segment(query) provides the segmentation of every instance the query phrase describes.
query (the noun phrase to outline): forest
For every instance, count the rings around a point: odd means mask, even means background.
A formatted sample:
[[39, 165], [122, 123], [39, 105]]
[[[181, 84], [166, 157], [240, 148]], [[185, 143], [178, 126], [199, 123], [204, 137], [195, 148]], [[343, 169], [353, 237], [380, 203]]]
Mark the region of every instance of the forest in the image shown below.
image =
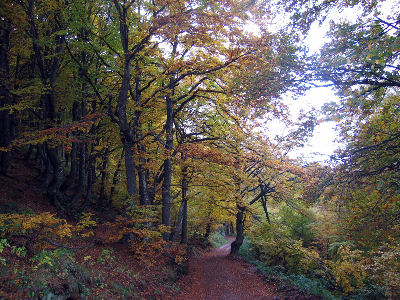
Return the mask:
[[[394, 1], [374, 0], [74, 0], [8, 0], [0, 2], [0, 299], [185, 299], [177, 297], [191, 260], [211, 246], [218, 247], [226, 242], [225, 237], [234, 236], [230, 252], [256, 267], [258, 273], [278, 285], [291, 286], [305, 298], [278, 299], [400, 299], [400, 9]], [[316, 127], [325, 122], [335, 122], [339, 147], [327, 162], [315, 162], [291, 155], [304, 146]], [[291, 116], [290, 106], [309, 90], [319, 86], [331, 87], [338, 96], [319, 110], [302, 111], [297, 119]], [[328, 21], [327, 41], [317, 53], [310, 53], [303, 41], [311, 27]], [[343, 10], [354, 10], [354, 19], [340, 19]], [[284, 133], [276, 129], [276, 121], [285, 125]], [[283, 16], [287, 19], [281, 24], [276, 20]]]

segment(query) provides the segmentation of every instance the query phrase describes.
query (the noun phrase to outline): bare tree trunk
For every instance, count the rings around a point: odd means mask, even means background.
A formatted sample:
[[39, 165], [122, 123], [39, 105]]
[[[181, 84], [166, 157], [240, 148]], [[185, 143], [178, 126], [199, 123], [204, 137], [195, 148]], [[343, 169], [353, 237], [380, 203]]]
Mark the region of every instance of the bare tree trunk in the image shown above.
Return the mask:
[[188, 239], [187, 234], [188, 234], [187, 229], [188, 231], [187, 216], [187, 192], [188, 188], [187, 171], [187, 167], [183, 167], [182, 174], [182, 200], [183, 204], [182, 221], [182, 226], [181, 243], [183, 244], [187, 244]]
[[182, 228], [183, 221], [183, 217], [185, 202], [186, 201], [182, 199], [180, 207], [178, 212], [178, 216], [176, 226], [174, 230], [171, 234], [170, 237], [170, 241], [171, 241], [175, 242], [178, 238], [180, 232]]
[[59, 211], [65, 212], [64, 211], [63, 203], [64, 205], [64, 199], [63, 195], [60, 190], [62, 184], [64, 180], [64, 171], [60, 157], [59, 159], [57, 148], [51, 148], [46, 145], [46, 147], [48, 158], [51, 163], [53, 170], [53, 177], [52, 181], [47, 189], [47, 192], [53, 205], [55, 205]]
[[134, 201], [127, 206], [133, 205], [137, 205], [137, 196], [136, 173], [136, 167], [134, 157], [134, 144], [132, 140], [126, 140], [126, 138], [124, 142], [125, 158], [124, 156], [125, 160], [126, 176], [127, 182], [126, 184], [128, 197], [131, 199], [128, 201]]
[[206, 226], [206, 230], [205, 232], [204, 239], [206, 239], [206, 241], [209, 237], [211, 233], [211, 226], [212, 220], [210, 219]]
[[68, 202], [68, 207], [73, 209], [77, 204], [80, 199], [82, 198], [87, 182], [88, 175], [87, 160], [87, 146], [88, 145], [85, 144], [81, 145], [80, 157], [79, 172], [79, 176], [77, 184], [73, 195], [69, 203]]
[[[150, 205], [151, 203], [149, 196], [149, 192], [147, 184], [147, 179], [145, 166], [146, 160], [144, 156], [146, 151], [145, 147], [142, 142], [142, 126], [140, 116], [141, 118], [141, 110], [136, 108], [135, 115], [135, 122], [134, 122], [137, 144], [137, 148], [139, 159], [139, 163], [137, 167], [139, 185], [140, 205]], [[136, 62], [136, 66], [135, 89], [135, 94], [131, 96], [134, 97], [137, 108], [141, 108], [142, 104], [141, 102], [142, 98], [141, 89], [142, 91], [141, 80], [141, 73], [138, 60]]]
[[231, 254], [237, 255], [240, 248], [243, 242], [244, 238], [244, 215], [245, 207], [241, 206], [238, 203], [237, 207], [236, 222], [236, 237], [235, 241], [231, 244]]
[[137, 203], [136, 169], [135, 158], [134, 160], [135, 140], [135, 135], [131, 127], [127, 118], [126, 107], [127, 107], [128, 95], [131, 77], [131, 62], [133, 58], [129, 48], [129, 30], [127, 22], [127, 16], [129, 7], [124, 4], [122, 5], [116, 0], [112, 0], [119, 15], [119, 27], [121, 44], [124, 51], [124, 67], [123, 71], [122, 84], [119, 91], [118, 100], [116, 111], [116, 114], [118, 118], [118, 123], [123, 141], [125, 152], [125, 161], [127, 186], [127, 195], [130, 201], [134, 201], [127, 208], [133, 204]]
[[[171, 153], [173, 149], [173, 101], [171, 97], [167, 96], [166, 99], [166, 104], [167, 118], [165, 126], [166, 136], [166, 145], [165, 147], [167, 152], [168, 158], [164, 160], [164, 177], [162, 187], [162, 224], [166, 226], [171, 226], [171, 212], [172, 200], [171, 191], [172, 169], [172, 162]], [[169, 233], [164, 233], [163, 236], [164, 240], [169, 240]]]
[[108, 172], [107, 171], [108, 159], [109, 159], [107, 151], [103, 156], [103, 159], [100, 172], [101, 172], [101, 176], [100, 189], [99, 196], [97, 200], [97, 208], [102, 208], [104, 205], [106, 199], [105, 188], [105, 184]]
[[[73, 184], [77, 177], [78, 171], [78, 161], [77, 159], [78, 145], [76, 142], [72, 142], [72, 146], [70, 158], [71, 162], [69, 175], [68, 175], [66, 179], [62, 185], [61, 190], [64, 192]], [[81, 117], [81, 113], [79, 107], [79, 103], [78, 101], [74, 101], [72, 109], [72, 117], [73, 121], [79, 121]]]
[[187, 244], [188, 242], [188, 232], [187, 207], [187, 201], [184, 202], [183, 213], [182, 227], [181, 240], [181, 244]]
[[[8, 84], [9, 82], [9, 65], [8, 54], [9, 50], [10, 28], [11, 28], [9, 22], [5, 20], [1, 20], [0, 23], [0, 108], [10, 104], [10, 97]], [[0, 148], [6, 148], [0, 151], [0, 173], [5, 175], [9, 166], [11, 158], [11, 154], [10, 150], [4, 151], [9, 147], [11, 140], [12, 136], [11, 127], [11, 121], [8, 109], [0, 111]]]
[[118, 180], [118, 176], [121, 171], [122, 160], [124, 157], [124, 150], [122, 150], [121, 156], [119, 160], [118, 161], [117, 167], [113, 175], [112, 184], [110, 191], [110, 196], [108, 204], [111, 208], [112, 204], [113, 196], [115, 191], [115, 187], [117, 183]]

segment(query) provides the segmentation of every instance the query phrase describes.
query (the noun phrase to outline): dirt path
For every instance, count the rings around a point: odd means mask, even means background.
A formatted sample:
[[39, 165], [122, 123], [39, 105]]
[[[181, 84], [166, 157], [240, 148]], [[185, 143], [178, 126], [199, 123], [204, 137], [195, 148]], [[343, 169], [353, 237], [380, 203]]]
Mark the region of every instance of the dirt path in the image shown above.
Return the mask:
[[182, 290], [176, 299], [182, 300], [207, 299], [223, 299], [227, 300], [258, 299], [273, 299], [277, 297], [276, 288], [273, 286], [268, 286], [249, 266], [242, 262], [231, 258], [228, 255], [230, 251], [230, 245], [233, 239], [229, 239], [229, 243], [204, 255], [192, 261], [190, 265], [189, 273], [183, 281], [181, 286]]

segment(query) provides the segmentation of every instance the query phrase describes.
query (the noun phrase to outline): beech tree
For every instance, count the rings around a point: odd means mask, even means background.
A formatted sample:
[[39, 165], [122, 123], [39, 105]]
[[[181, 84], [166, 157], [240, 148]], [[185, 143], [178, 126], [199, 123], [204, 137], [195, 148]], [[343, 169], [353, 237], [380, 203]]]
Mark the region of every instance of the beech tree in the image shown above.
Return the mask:
[[[2, 142], [2, 170], [6, 170], [9, 155], [16, 147], [27, 146], [26, 160], [39, 157], [42, 186], [61, 213], [73, 215], [91, 205], [101, 210], [114, 199], [123, 206], [124, 215], [128, 216], [139, 206], [161, 205], [161, 224], [167, 228], [163, 238], [175, 240], [182, 230], [182, 240], [187, 241], [187, 205], [191, 194], [200, 191], [197, 187], [191, 191], [191, 184], [202, 186], [197, 161], [188, 158], [188, 149], [200, 153], [203, 161], [200, 165], [220, 172], [223, 165], [230, 165], [222, 176], [221, 190], [215, 195], [213, 207], [207, 212], [222, 212], [223, 208], [217, 208], [225, 193], [229, 213], [223, 216], [223, 220], [229, 219], [236, 208], [245, 207], [241, 193], [246, 166], [243, 156], [246, 151], [244, 133], [239, 129], [266, 112], [276, 116], [280, 114], [279, 93], [301, 86], [294, 75], [301, 71], [302, 65], [297, 47], [292, 44], [293, 40], [283, 33], [271, 34], [263, 26], [259, 37], [242, 31], [245, 22], [260, 9], [259, 3], [222, 1], [200, 2], [114, 1], [110, 3], [95, 1], [73, 1], [67, 4], [61, 1], [30, 1], [13, 1], [4, 6], [7, 14], [2, 31], [2, 74], [6, 79], [13, 74], [25, 86], [17, 85], [11, 93], [7, 86], [11, 81], [2, 86], [2, 126], [10, 135], [4, 135]], [[14, 118], [28, 119], [32, 126], [27, 129], [18, 125], [15, 141], [11, 143], [12, 132], [8, 118], [12, 110], [18, 111]], [[182, 196], [178, 211], [174, 204], [177, 182]], [[24, 50], [14, 41], [21, 37], [30, 45]], [[170, 232], [173, 218], [177, 219], [175, 231]], [[29, 78], [20, 70], [32, 71]], [[228, 172], [239, 173], [232, 177]], [[210, 195], [214, 192], [205, 188]], [[220, 161], [218, 155], [225, 156]], [[120, 181], [124, 187], [117, 186]]]

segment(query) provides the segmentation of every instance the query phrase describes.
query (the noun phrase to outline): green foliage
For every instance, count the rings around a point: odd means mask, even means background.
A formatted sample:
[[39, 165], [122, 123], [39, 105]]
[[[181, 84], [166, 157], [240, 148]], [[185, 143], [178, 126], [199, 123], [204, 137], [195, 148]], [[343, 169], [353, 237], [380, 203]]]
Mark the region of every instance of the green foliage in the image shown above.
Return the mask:
[[3, 238], [1, 239], [0, 240], [0, 253], [2, 253], [5, 247], [9, 247], [10, 246], [7, 241], [7, 239]]
[[101, 254], [97, 257], [97, 261], [102, 264], [107, 265], [111, 265], [113, 261], [115, 258], [113, 255], [113, 249], [109, 248], [111, 249], [102, 249]]
[[362, 288], [364, 286], [364, 282], [366, 278], [366, 263], [361, 251], [359, 250], [352, 250], [348, 247], [340, 246], [338, 250], [337, 257], [336, 261], [329, 262], [332, 272], [335, 278], [338, 285], [343, 291], [346, 295], [347, 294], [358, 288]]
[[330, 257], [337, 257], [338, 253], [339, 253], [339, 249], [344, 248], [355, 248], [355, 244], [353, 242], [349, 241], [337, 241], [339, 242], [334, 242], [330, 243], [328, 250], [328, 255], [329, 253]]
[[226, 244], [228, 242], [225, 237], [218, 231], [213, 233], [212, 233], [209, 238], [209, 240], [213, 247], [217, 248], [222, 246]]
[[64, 278], [68, 275], [68, 267], [72, 267], [72, 265], [75, 261], [71, 252], [63, 248], [59, 248], [55, 250], [42, 250], [31, 259], [36, 263], [34, 269], [44, 268]]
[[253, 256], [251, 252], [252, 248], [251, 247], [251, 243], [248, 238], [249, 237], [245, 236], [243, 243], [239, 250], [238, 254], [243, 257], [244, 257], [249, 260], [249, 258], [250, 260]]
[[265, 262], [261, 261], [257, 258], [257, 252], [251, 242], [247, 237], [239, 251], [239, 255], [243, 257], [249, 262], [256, 266], [259, 272], [266, 275], [270, 278], [273, 278], [279, 281], [282, 286], [295, 286], [300, 290], [310, 294], [322, 297], [325, 299], [337, 299], [328, 289], [329, 284], [326, 280], [314, 278], [311, 279], [302, 274], [288, 274], [286, 268], [280, 265], [276, 265], [270, 266], [265, 264]]
[[8, 247], [10, 246], [7, 240], [8, 239], [3, 238], [1, 240], [0, 238], [0, 264], [4, 266], [8, 265], [7, 264], [6, 258], [4, 258], [1, 254], [4, 250], [4, 248]]
[[[0, 216], [0, 264], [8, 266], [4, 253], [13, 255], [18, 260], [30, 259], [27, 254], [34, 250], [32, 261], [35, 269], [44, 276], [31, 296], [38, 297], [47, 288], [43, 282], [55, 275], [63, 280], [77, 272], [74, 255], [62, 248], [51, 250], [45, 248], [61, 240], [74, 241], [75, 236], [92, 237], [98, 227], [97, 241], [107, 244], [118, 242], [125, 236], [132, 237], [130, 248], [136, 257], [150, 265], [157, 263], [166, 247], [160, 235], [168, 236], [180, 202], [172, 197], [184, 191], [183, 182], [188, 183], [188, 224], [193, 238], [208, 234], [215, 224], [232, 221], [238, 205], [244, 207], [249, 235], [239, 252], [267, 272], [274, 270], [301, 289], [329, 298], [324, 289], [328, 282], [348, 295], [379, 295], [379, 287], [384, 287], [387, 296], [397, 298], [400, 287], [399, 275], [400, 143], [399, 102], [399, 12], [383, 20], [377, 12], [361, 21], [332, 23], [329, 42], [313, 60], [314, 66], [305, 69], [295, 33], [268, 33], [263, 23], [258, 37], [242, 31], [244, 22], [264, 20], [256, 11], [266, 11], [262, 1], [243, 5], [230, 1], [121, 1], [73, 0], [67, 1], [5, 1], [0, 7], [5, 35], [0, 115], [12, 115], [15, 140], [0, 147], [0, 151], [11, 152], [28, 145], [33, 147], [46, 180], [42, 184], [50, 200], [64, 216], [93, 205], [106, 219], [104, 206], [111, 205], [122, 215], [109, 222], [94, 218], [91, 213], [82, 214], [76, 226], [51, 213], [15, 213], [13, 202], [6, 202]], [[313, 168], [303, 168], [285, 156], [286, 150], [304, 144], [304, 139], [311, 135], [317, 120], [314, 112], [302, 115], [297, 128], [276, 143], [254, 133], [257, 119], [279, 118], [287, 121], [287, 109], [279, 100], [284, 92], [304, 89], [305, 75], [334, 84], [342, 98], [340, 104], [326, 105], [327, 119], [338, 120], [344, 147], [339, 153], [334, 174], [320, 170], [326, 181], [319, 183]], [[369, 13], [376, 1], [334, 1], [289, 1], [304, 29], [336, 4], [345, 7], [361, 3]], [[115, 265], [116, 255], [111, 248], [84, 257], [84, 263], [109, 267]], [[266, 193], [260, 198], [264, 208], [248, 205], [257, 185]], [[178, 249], [171, 256], [174, 264], [180, 266], [186, 263], [185, 251]], [[227, 242], [218, 232], [209, 237], [215, 247]], [[260, 211], [271, 218], [271, 224], [250, 223], [254, 219], [260, 221]], [[133, 291], [123, 285], [114, 285], [123, 296]], [[307, 199], [308, 186], [314, 186], [313, 199]], [[21, 197], [13, 187], [12, 199]], [[13, 242], [24, 238], [24, 246]], [[315, 203], [315, 208], [308, 208], [305, 203]], [[170, 103], [172, 114], [165, 113]], [[326, 208], [320, 200], [331, 203]], [[273, 196], [275, 207], [269, 207]]]
[[302, 291], [314, 295], [322, 297], [323, 299], [334, 300], [341, 297], [337, 297], [328, 290], [329, 283], [325, 280], [313, 278], [313, 279], [308, 278], [304, 275], [289, 275], [282, 278], [286, 277], [290, 284], [298, 287]]
[[319, 258], [317, 253], [312, 249], [303, 248], [301, 240], [293, 240], [291, 237], [291, 231], [286, 227], [267, 224], [263, 224], [252, 230], [250, 237], [252, 247], [249, 252], [255, 253], [256, 257], [268, 266], [272, 266], [279, 265], [289, 272], [296, 273], [307, 273], [315, 269], [317, 266], [312, 258]]
[[310, 247], [315, 240], [315, 234], [313, 226], [315, 221], [315, 218], [312, 211], [303, 209], [297, 211], [294, 209], [286, 205], [282, 205], [279, 210], [280, 220], [283, 224], [287, 226], [291, 234], [292, 238], [303, 241], [303, 247]]
[[25, 257], [27, 253], [27, 249], [23, 246], [18, 247], [16, 246], [12, 246], [12, 248], [11, 252], [14, 254], [15, 254], [20, 257]]

